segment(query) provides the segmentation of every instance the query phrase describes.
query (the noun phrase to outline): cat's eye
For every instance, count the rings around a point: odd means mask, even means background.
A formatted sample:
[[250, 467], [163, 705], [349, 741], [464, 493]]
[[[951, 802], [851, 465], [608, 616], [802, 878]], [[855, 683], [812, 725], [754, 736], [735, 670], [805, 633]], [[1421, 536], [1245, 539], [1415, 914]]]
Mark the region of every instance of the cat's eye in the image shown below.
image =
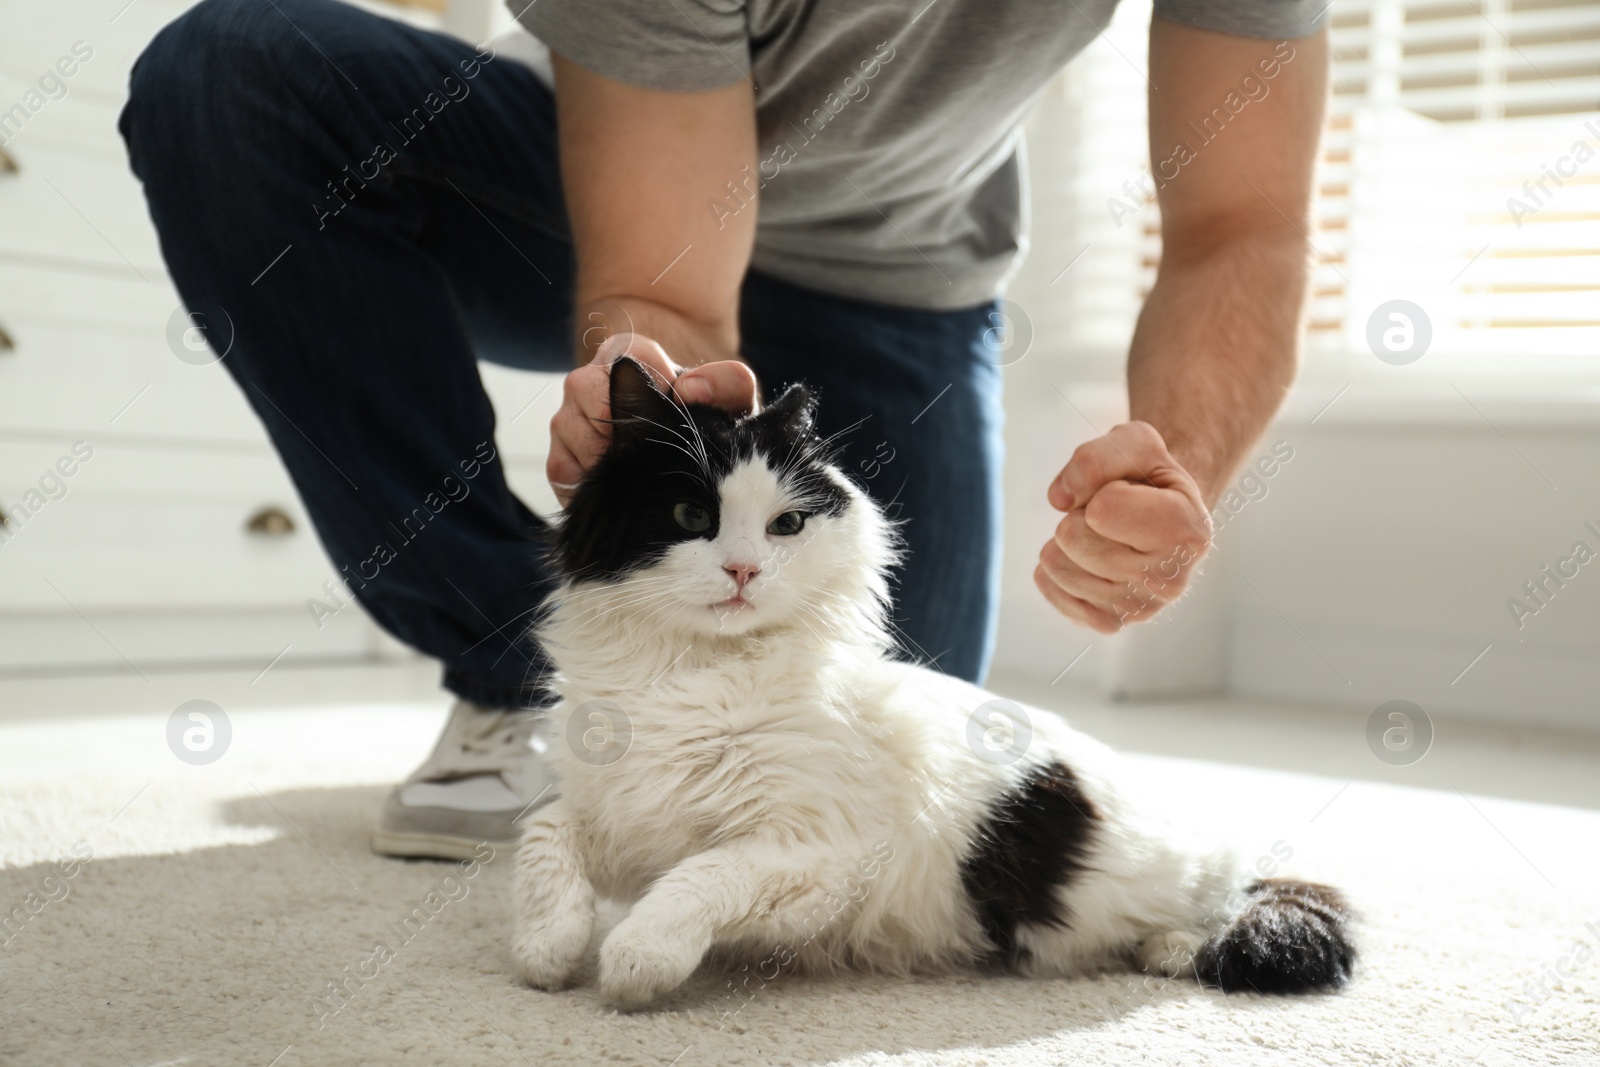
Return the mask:
[[790, 511], [779, 515], [769, 523], [766, 533], [775, 536], [791, 536], [798, 533], [803, 529], [806, 518], [806, 513], [799, 511]]
[[680, 502], [674, 506], [672, 514], [678, 525], [689, 532], [698, 533], [706, 531], [711, 525], [711, 515], [708, 510], [698, 505], [687, 502]]

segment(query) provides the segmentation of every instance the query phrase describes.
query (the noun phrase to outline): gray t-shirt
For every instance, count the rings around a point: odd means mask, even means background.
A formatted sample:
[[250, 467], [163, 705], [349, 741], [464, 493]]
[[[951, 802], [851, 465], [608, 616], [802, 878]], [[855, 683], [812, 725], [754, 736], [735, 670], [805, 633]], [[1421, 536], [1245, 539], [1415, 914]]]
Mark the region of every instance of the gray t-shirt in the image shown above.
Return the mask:
[[[703, 209], [720, 219], [754, 208], [751, 193], [760, 189], [753, 267], [794, 284], [828, 293], [917, 308], [948, 309], [972, 306], [994, 297], [1024, 245], [1019, 123], [1046, 82], [1110, 23], [1114, 0], [540, 0], [507, 0], [523, 26], [553, 50], [587, 69], [625, 83], [666, 91], [703, 91], [747, 78], [757, 87], [758, 162], [708, 193]], [[1154, 0], [1157, 14], [1201, 28], [1262, 38], [1291, 38], [1315, 32], [1327, 10], [1327, 0]]]

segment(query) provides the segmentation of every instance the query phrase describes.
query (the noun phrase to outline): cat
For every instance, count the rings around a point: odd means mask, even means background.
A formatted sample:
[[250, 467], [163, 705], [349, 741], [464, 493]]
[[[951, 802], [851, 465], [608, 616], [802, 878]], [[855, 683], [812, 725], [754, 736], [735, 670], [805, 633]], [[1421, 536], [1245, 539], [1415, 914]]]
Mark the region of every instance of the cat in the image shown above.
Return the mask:
[[744, 417], [671, 399], [639, 363], [622, 358], [610, 370], [611, 446], [581, 482], [553, 534], [551, 556], [562, 580], [535, 632], [556, 668], [549, 748], [561, 796], [526, 819], [515, 865], [513, 956], [523, 981], [553, 991], [570, 983], [594, 935], [597, 894], [632, 905], [599, 946], [598, 983], [606, 1003], [636, 1010], [686, 981], [708, 955], [815, 973], [844, 968], [901, 974], [984, 968], [1058, 976], [1130, 964], [1164, 977], [1189, 976], [1226, 991], [1301, 992], [1345, 985], [1355, 960], [1350, 911], [1340, 892], [1317, 883], [1249, 879], [1228, 850], [1178, 833], [1141, 801], [1113, 752], [1048, 713], [1012, 705], [966, 682], [890, 657], [887, 572], [897, 558], [896, 535], [878, 506], [833, 463], [834, 448], [815, 431], [816, 406], [805, 385], [793, 385], [760, 413]]

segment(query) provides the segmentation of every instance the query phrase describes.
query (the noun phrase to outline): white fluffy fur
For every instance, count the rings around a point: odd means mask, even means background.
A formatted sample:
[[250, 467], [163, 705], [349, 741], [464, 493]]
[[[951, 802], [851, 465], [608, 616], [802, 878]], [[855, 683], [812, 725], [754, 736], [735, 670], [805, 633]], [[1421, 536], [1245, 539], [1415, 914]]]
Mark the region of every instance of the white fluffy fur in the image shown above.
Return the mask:
[[[767, 969], [846, 967], [898, 972], [935, 971], [972, 965], [989, 947], [961, 885], [960, 866], [996, 798], [1037, 764], [1057, 758], [1070, 767], [1101, 817], [1085, 867], [1064, 893], [1071, 920], [1065, 927], [1024, 927], [1018, 934], [1034, 972], [1065, 973], [1126, 960], [1172, 976], [1182, 972], [1241, 882], [1230, 854], [1185, 839], [1137, 804], [1111, 751], [1044, 712], [1026, 709], [1033, 733], [1027, 753], [1012, 763], [989, 762], [968, 746], [968, 718], [993, 695], [930, 670], [889, 660], [881, 618], [893, 537], [874, 503], [834, 471], [851, 504], [839, 517], [813, 516], [797, 537], [770, 537], [765, 525], [795, 504], [788, 487], [761, 462], [749, 461], [722, 482], [719, 536], [678, 544], [660, 563], [615, 584], [579, 583], [563, 589], [539, 635], [559, 670], [560, 702], [551, 724], [562, 795], [528, 822], [517, 861], [514, 954], [524, 979], [538, 988], [558, 989], [568, 981], [592, 937], [597, 893], [633, 904], [600, 949], [599, 983], [612, 1004], [637, 1007], [686, 980], [712, 948]], [[718, 608], [736, 591], [726, 563], [759, 564], [738, 612]], [[612, 749], [601, 763], [584, 740], [608, 740]]]

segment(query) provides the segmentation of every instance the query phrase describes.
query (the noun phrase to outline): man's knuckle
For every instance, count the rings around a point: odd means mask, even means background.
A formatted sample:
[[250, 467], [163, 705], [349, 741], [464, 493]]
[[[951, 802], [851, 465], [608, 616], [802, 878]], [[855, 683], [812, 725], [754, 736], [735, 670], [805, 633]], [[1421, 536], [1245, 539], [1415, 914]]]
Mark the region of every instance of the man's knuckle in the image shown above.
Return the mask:
[[1074, 454], [1072, 462], [1068, 469], [1078, 483], [1085, 486], [1097, 486], [1103, 482], [1104, 463], [1099, 450], [1086, 445], [1080, 447]]
[[1156, 528], [1160, 529], [1164, 540], [1171, 544], [1168, 554], [1183, 554], [1193, 551], [1193, 546], [1197, 538], [1203, 536], [1202, 530], [1186, 515], [1178, 515], [1152, 524]]
[[1120, 427], [1131, 440], [1143, 444], [1160, 444], [1162, 440], [1160, 433], [1152, 424], [1142, 420], [1133, 420]]

